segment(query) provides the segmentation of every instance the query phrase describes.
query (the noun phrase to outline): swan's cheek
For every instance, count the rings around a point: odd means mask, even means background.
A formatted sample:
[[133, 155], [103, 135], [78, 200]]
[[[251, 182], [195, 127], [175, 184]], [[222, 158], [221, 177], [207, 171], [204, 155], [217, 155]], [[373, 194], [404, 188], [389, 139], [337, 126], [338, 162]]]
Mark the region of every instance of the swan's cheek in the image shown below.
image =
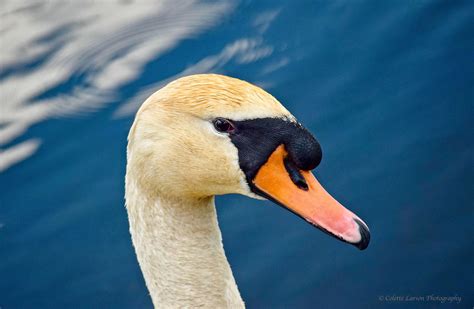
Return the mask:
[[227, 145], [231, 143], [227, 141], [219, 146], [202, 147], [197, 143], [183, 143], [179, 145], [162, 145], [160, 151], [156, 152], [153, 160], [155, 163], [149, 165], [151, 170], [153, 166], [158, 168], [149, 171], [153, 173], [157, 189], [164, 194], [172, 195], [207, 196], [234, 193], [249, 194], [250, 190], [245, 180], [245, 177], [239, 166], [238, 161], [237, 151], [233, 145]]

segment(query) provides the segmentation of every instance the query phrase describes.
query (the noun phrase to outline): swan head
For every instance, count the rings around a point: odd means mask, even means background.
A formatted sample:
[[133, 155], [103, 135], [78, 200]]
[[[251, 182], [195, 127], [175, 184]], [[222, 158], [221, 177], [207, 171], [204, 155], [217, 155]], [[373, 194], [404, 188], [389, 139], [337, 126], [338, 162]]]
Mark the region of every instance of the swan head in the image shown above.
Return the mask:
[[127, 151], [127, 180], [132, 179], [149, 194], [178, 199], [188, 198], [193, 199], [232, 193], [242, 194], [254, 198], [264, 198], [269, 199], [293, 212], [330, 235], [363, 249], [367, 247], [370, 237], [367, 225], [354, 214], [345, 208], [329, 195], [310, 172], [320, 163], [322, 154], [320, 145], [310, 132], [297, 122], [294, 116], [272, 96], [258, 87], [237, 79], [215, 74], [201, 74], [181, 78], [170, 83], [149, 97], [138, 111], [130, 133]]

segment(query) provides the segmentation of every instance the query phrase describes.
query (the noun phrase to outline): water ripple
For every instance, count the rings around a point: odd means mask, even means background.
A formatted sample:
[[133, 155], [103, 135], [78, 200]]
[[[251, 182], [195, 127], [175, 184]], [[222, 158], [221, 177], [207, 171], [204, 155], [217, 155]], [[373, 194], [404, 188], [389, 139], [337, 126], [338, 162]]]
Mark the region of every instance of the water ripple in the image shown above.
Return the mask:
[[108, 2], [72, 2], [52, 1], [45, 3], [38, 1], [25, 5], [17, 1], [8, 1], [1, 7], [2, 25], [0, 40], [9, 44], [1, 44], [0, 71], [0, 99], [1, 103], [0, 124], [0, 144], [10, 147], [0, 152], [2, 170], [32, 155], [41, 141], [32, 139], [17, 145], [9, 145], [32, 125], [52, 117], [78, 115], [95, 111], [103, 107], [114, 99], [118, 89], [138, 76], [146, 63], [176, 46], [182, 39], [189, 38], [214, 25], [218, 19], [232, 11], [233, 7], [229, 2], [213, 3], [199, 3], [195, 1], [179, 0], [175, 1], [163, 1], [157, 4], [145, 1], [136, 1], [132, 3]]

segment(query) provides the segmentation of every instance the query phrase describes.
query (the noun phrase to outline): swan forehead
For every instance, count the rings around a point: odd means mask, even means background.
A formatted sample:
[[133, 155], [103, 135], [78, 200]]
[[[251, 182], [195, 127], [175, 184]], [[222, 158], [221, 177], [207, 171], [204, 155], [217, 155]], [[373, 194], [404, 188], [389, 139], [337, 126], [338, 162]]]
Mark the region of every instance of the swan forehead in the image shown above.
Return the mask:
[[205, 119], [210, 119], [214, 117], [223, 117], [238, 120], [261, 118], [282, 118], [293, 119], [292, 114], [271, 95], [262, 89], [249, 83], [235, 78], [214, 74], [199, 74], [184, 77], [172, 82], [153, 95], [153, 101], [159, 102], [159, 107], [170, 111], [189, 114]]

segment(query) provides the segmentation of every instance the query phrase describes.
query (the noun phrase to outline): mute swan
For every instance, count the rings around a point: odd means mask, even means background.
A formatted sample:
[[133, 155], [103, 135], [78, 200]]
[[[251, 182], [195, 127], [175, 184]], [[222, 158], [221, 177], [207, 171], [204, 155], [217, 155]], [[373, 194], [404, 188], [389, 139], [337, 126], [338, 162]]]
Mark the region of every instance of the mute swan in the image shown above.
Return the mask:
[[149, 97], [138, 111], [128, 137], [125, 199], [132, 239], [140, 266], [155, 307], [165, 308], [176, 307], [240, 308], [244, 305], [224, 252], [214, 204], [214, 195], [238, 193], [254, 198], [267, 198], [286, 208], [327, 233], [363, 249], [367, 247], [370, 237], [367, 225], [328, 194], [310, 172], [321, 161], [321, 149], [314, 137], [272, 96], [258, 87], [237, 79], [215, 74], [204, 74], [184, 77], [172, 82]]

